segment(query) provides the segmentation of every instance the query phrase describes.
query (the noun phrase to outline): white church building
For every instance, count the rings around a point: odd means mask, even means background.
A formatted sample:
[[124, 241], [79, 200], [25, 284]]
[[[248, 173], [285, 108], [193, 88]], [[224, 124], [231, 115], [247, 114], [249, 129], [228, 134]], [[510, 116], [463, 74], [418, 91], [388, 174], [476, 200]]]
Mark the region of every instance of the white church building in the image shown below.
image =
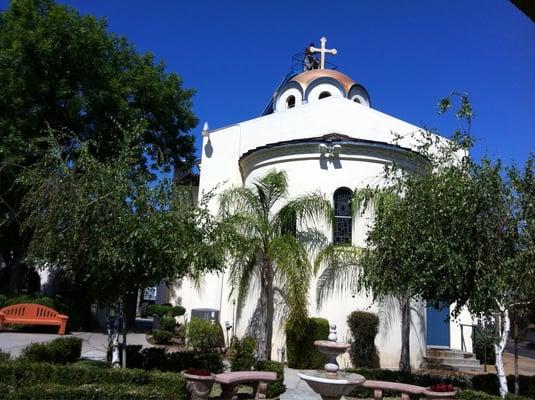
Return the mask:
[[[325, 53], [336, 53], [325, 48], [325, 41], [322, 37], [322, 47], [311, 51], [320, 53], [320, 60], [314, 58], [315, 65], [306, 65], [303, 71], [287, 77], [273, 95], [272, 102], [262, 116], [217, 129], [203, 128], [202, 156], [200, 170], [199, 195], [214, 190], [218, 193], [232, 186], [248, 186], [271, 170], [286, 171], [289, 185], [289, 198], [320, 191], [331, 201], [336, 210], [346, 210], [353, 189], [382, 183], [384, 166], [394, 162], [409, 170], [415, 169], [414, 145], [411, 134], [420, 131], [419, 127], [374, 109], [370, 96], [363, 86], [338, 70], [325, 68]], [[360, 310], [377, 313], [380, 319], [379, 333], [374, 341], [379, 352], [381, 368], [397, 368], [401, 349], [400, 312], [395, 303], [375, 303], [364, 294], [341, 292], [332, 296], [320, 308], [316, 307], [316, 283], [314, 280], [310, 288], [309, 315], [325, 318], [337, 325], [339, 339], [345, 341], [350, 338], [346, 320], [351, 311]], [[412, 318], [410, 347], [412, 367], [418, 368], [430, 354], [430, 348], [472, 351], [471, 334], [472, 318], [465, 312], [456, 320], [447, 321], [448, 310], [441, 310], [415, 302]], [[229, 295], [231, 290], [225, 273], [207, 275], [201, 288], [184, 281], [175, 287], [170, 300], [181, 303], [186, 309], [189, 316], [204, 312], [212, 313], [223, 327], [233, 325], [229, 334], [244, 335], [258, 297], [252, 292], [239, 321], [235, 320], [235, 302]], [[331, 241], [348, 241], [359, 246], [364, 245], [367, 228], [371, 222], [369, 217], [354, 217], [342, 211], [338, 213], [334, 227], [325, 228], [326, 234]], [[285, 345], [285, 336], [279, 321], [274, 321], [272, 359], [281, 360]], [[349, 358], [340, 359], [340, 367], [350, 367]], [[209, 206], [217, 214], [217, 195]], [[407, 137], [394, 145], [394, 135]]]

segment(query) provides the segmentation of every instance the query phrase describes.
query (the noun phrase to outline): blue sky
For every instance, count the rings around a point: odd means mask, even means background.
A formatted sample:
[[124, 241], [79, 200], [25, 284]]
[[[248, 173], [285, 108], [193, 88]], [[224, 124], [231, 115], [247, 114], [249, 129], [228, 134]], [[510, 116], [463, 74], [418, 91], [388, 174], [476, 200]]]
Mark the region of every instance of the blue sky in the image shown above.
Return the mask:
[[[530, 151], [535, 151], [535, 24], [507, 0], [405, 1], [327, 1], [275, 0], [269, 1], [219, 0], [215, 1], [137, 0], [61, 0], [83, 12], [106, 18], [111, 31], [127, 36], [141, 51], [151, 51], [184, 79], [185, 86], [195, 88], [194, 110], [202, 122], [194, 132], [199, 141], [202, 123], [206, 121], [214, 128], [256, 117], [260, 114], [280, 80], [289, 70], [292, 55], [324, 35], [328, 40], [327, 47], [337, 47], [338, 55], [329, 58], [342, 71], [367, 88], [374, 108], [412, 123], [438, 128], [447, 136], [457, 123], [453, 117], [437, 117], [436, 109], [437, 100], [452, 91], [468, 92], [475, 110], [473, 133], [478, 140], [475, 152], [521, 163]], [[0, 0], [0, 8], [6, 8], [7, 0]]]

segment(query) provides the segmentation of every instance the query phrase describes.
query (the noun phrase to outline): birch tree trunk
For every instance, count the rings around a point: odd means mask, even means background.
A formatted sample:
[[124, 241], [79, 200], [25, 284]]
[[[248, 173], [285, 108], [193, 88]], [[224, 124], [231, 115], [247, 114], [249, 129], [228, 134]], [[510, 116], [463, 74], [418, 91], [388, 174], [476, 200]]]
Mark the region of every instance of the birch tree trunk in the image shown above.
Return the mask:
[[108, 337], [108, 348], [111, 349], [111, 366], [114, 368], [120, 368], [121, 364], [120, 362], [119, 345], [119, 312], [120, 308], [117, 304], [114, 311], [114, 315], [112, 316], [110, 311], [108, 311], [107, 325]]
[[514, 318], [514, 375], [514, 387], [515, 395], [519, 395], [520, 390], [519, 383], [519, 331], [518, 320]]
[[498, 343], [494, 343], [494, 346], [496, 358], [496, 367], [499, 384], [499, 392], [501, 397], [504, 398], [507, 396], [508, 392], [507, 381], [504, 367], [503, 358], [503, 353], [505, 349], [510, 330], [510, 323], [509, 312], [502, 304], [498, 302], [498, 306], [500, 311], [499, 319], [500, 337]]
[[401, 351], [399, 365], [399, 369], [402, 371], [409, 372], [411, 371], [410, 358], [410, 328], [411, 316], [410, 299], [404, 298], [400, 298], [401, 314]]
[[123, 338], [122, 339], [122, 368], [126, 368], [127, 366], [127, 302], [125, 298], [122, 303], [122, 334]]

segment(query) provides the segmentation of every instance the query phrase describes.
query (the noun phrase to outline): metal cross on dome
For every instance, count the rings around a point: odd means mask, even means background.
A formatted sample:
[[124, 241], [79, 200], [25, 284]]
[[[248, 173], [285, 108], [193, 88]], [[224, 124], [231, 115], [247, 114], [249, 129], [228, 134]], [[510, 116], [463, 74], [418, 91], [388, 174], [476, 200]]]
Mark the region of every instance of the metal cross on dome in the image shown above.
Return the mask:
[[320, 41], [321, 43], [321, 47], [319, 48], [312, 46], [309, 47], [309, 51], [312, 53], [320, 53], [320, 68], [323, 69], [325, 68], [325, 58], [326, 54], [330, 54], [334, 55], [338, 54], [336, 49], [328, 49], [325, 47], [327, 40], [325, 37], [321, 37]]

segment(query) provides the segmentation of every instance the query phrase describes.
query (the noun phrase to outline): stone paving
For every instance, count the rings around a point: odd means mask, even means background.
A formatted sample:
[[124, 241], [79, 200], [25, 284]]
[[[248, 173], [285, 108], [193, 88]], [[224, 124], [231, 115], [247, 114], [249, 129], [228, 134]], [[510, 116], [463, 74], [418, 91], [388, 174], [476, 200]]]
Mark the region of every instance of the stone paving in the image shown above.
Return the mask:
[[[14, 357], [19, 356], [23, 348], [32, 343], [42, 343], [51, 341], [62, 336], [56, 334], [40, 333], [8, 332], [0, 332], [0, 350], [8, 352]], [[82, 339], [82, 358], [97, 360], [105, 360], [106, 356], [107, 340], [107, 334], [96, 332], [75, 332], [70, 335], [64, 335], [76, 337]], [[127, 337], [128, 344], [138, 344], [147, 347], [153, 346], [145, 340], [145, 333], [129, 333]]]

